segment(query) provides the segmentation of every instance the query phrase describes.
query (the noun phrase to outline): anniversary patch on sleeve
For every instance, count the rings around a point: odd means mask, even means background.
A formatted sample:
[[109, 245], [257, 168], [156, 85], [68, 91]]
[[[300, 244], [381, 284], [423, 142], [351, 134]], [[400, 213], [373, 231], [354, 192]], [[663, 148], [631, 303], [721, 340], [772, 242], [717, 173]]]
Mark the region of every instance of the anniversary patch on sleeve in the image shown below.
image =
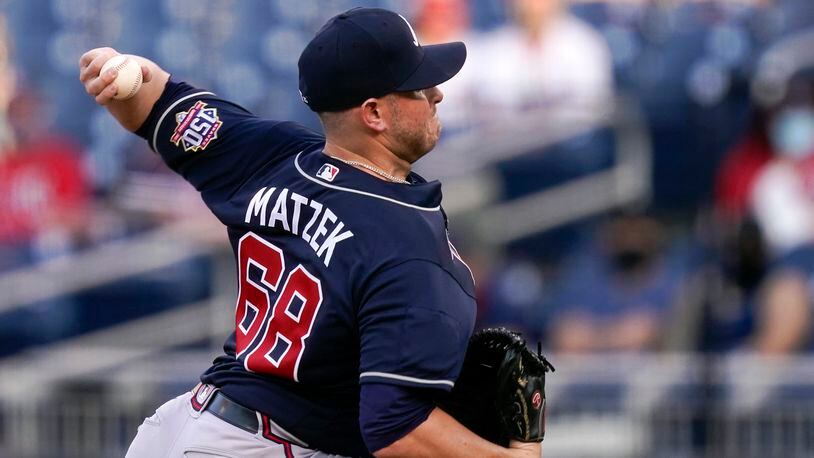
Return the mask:
[[183, 145], [184, 151], [197, 151], [205, 149], [213, 140], [217, 138], [217, 133], [223, 123], [219, 119], [216, 108], [207, 106], [207, 104], [201, 101], [197, 101], [189, 110], [176, 113], [175, 117], [177, 125], [171, 137], [171, 142], [177, 146]]

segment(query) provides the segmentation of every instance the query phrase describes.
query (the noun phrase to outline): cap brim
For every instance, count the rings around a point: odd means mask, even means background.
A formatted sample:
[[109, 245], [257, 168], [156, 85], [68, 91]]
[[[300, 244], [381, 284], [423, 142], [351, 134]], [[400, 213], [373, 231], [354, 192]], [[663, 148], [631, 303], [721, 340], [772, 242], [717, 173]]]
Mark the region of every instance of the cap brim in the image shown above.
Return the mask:
[[453, 42], [443, 44], [422, 46], [424, 53], [424, 58], [414, 73], [395, 89], [399, 91], [405, 91], [418, 90], [436, 86], [450, 79], [460, 71], [466, 59], [467, 51], [463, 42]]

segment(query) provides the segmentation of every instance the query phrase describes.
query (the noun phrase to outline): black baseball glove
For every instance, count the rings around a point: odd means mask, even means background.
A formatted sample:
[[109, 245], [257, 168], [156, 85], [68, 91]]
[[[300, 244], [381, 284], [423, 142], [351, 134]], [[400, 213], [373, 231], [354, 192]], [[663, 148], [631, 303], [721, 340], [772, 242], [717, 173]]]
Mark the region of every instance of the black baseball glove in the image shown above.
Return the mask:
[[502, 328], [491, 328], [476, 332], [470, 340], [461, 373], [452, 391], [440, 401], [439, 406], [466, 427], [485, 439], [506, 447], [511, 439], [528, 442], [538, 442], [543, 440], [545, 427], [545, 376], [548, 371], [554, 371], [554, 367], [539, 353], [530, 352], [520, 334]]

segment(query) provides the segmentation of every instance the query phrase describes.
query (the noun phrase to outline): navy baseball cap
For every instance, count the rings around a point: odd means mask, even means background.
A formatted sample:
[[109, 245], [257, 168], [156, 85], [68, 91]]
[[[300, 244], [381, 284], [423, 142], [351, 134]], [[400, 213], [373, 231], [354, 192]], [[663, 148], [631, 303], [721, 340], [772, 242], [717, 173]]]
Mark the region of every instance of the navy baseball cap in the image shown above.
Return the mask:
[[389, 10], [374, 8], [355, 8], [331, 18], [306, 47], [299, 59], [299, 89], [303, 100], [314, 112], [331, 111], [340, 111], [360, 104], [369, 97], [380, 97], [392, 92], [420, 90], [438, 85], [453, 77], [463, 66], [466, 56], [466, 46], [460, 42], [421, 46], [412, 27], [404, 17]]

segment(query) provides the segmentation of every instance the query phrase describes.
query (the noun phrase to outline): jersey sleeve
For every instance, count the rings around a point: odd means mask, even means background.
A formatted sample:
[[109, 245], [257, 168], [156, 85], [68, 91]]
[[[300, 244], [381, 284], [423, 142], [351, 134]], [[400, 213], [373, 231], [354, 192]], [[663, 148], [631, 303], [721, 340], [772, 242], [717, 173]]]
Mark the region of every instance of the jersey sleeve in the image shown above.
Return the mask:
[[170, 80], [146, 120], [135, 133], [148, 141], [151, 149], [160, 154], [169, 167], [181, 175], [201, 192], [215, 189], [229, 191], [262, 167], [297, 153], [309, 145], [324, 140], [320, 135], [294, 123], [268, 120], [257, 117], [240, 106], [217, 97], [214, 93], [196, 88], [185, 83]]
[[359, 421], [363, 439], [369, 451], [374, 452], [386, 447], [405, 436], [426, 420], [435, 407], [434, 397], [428, 395], [425, 390], [389, 384], [373, 383], [361, 384], [360, 395], [360, 408]]
[[360, 343], [360, 383], [380, 383], [436, 389], [450, 391], [459, 373], [474, 323], [474, 302], [447, 271], [433, 263], [414, 259], [378, 273], [362, 303], [359, 313]]

